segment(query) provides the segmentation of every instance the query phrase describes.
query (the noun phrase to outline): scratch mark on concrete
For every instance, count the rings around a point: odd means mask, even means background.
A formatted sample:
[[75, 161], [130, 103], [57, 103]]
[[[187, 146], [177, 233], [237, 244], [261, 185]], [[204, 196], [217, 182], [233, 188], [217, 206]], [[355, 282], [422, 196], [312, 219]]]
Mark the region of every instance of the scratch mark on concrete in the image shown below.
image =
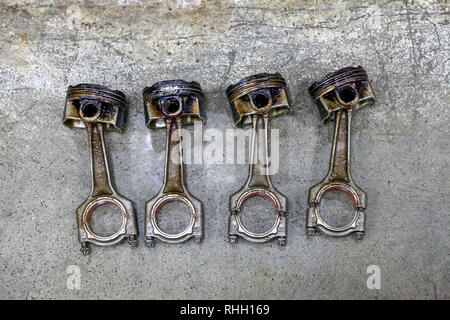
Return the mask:
[[406, 13], [408, 28], [409, 36], [411, 43], [411, 51], [413, 63], [412, 70], [412, 72], [414, 80], [416, 79], [416, 74], [417, 58], [415, 45], [414, 40], [411, 23], [411, 18], [409, 13], [408, 0], [405, 1]]

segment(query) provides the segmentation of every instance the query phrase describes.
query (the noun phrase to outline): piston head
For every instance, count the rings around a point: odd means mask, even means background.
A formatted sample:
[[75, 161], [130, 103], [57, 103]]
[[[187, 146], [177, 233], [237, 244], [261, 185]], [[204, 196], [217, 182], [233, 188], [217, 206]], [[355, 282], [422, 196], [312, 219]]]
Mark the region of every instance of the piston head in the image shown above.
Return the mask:
[[197, 120], [204, 121], [200, 106], [200, 101], [204, 97], [199, 83], [195, 82], [189, 82], [182, 80], [169, 80], [158, 82], [150, 87], [146, 87], [143, 91], [144, 108], [146, 125], [149, 129], [161, 128], [165, 126], [165, 118], [182, 118], [183, 124], [187, 125], [192, 123]]
[[79, 84], [74, 86], [69, 86], [67, 91], [65, 109], [63, 123], [70, 128], [85, 128], [85, 122], [100, 122], [105, 124], [107, 129], [114, 129], [120, 132], [124, 124], [124, 118], [126, 107], [126, 98], [124, 93], [118, 90], [112, 90], [102, 85], [90, 84]]
[[356, 67], [347, 67], [329, 74], [322, 80], [318, 82], [314, 82], [309, 88], [309, 93], [314, 101], [315, 109], [320, 120], [324, 122], [329, 119], [332, 113], [341, 109], [346, 109], [350, 108], [356, 110], [366, 106], [371, 106], [375, 101], [375, 96], [368, 79], [366, 71], [360, 66]]
[[251, 116], [256, 115], [267, 114], [272, 117], [291, 112], [286, 92], [286, 83], [283, 77], [279, 74], [271, 74], [263, 73], [250, 76], [243, 79], [234, 85], [229, 86], [226, 91], [235, 124], [239, 127], [251, 123]]

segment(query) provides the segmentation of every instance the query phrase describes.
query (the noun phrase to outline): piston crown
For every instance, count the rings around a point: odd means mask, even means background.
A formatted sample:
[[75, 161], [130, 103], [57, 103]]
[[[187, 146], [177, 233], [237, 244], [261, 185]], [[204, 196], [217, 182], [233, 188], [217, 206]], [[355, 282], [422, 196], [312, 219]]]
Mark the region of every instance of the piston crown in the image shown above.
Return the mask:
[[126, 97], [124, 93], [118, 90], [112, 90], [104, 86], [95, 84], [87, 84], [84, 83], [73, 86], [69, 86], [67, 90], [66, 99], [65, 110], [63, 118], [63, 123], [70, 128], [85, 128], [85, 122], [100, 122], [106, 124], [106, 129], [114, 129], [120, 132], [123, 127], [126, 107]]
[[190, 82], [182, 80], [168, 80], [155, 83], [151, 87], [146, 87], [143, 91], [144, 109], [146, 125], [148, 128], [152, 129], [165, 127], [165, 119], [170, 118], [181, 118], [184, 124], [190, 124], [197, 120], [204, 121], [200, 106], [201, 101], [203, 97], [203, 93], [200, 84], [194, 81]]
[[315, 82], [309, 87], [309, 92], [315, 104], [315, 109], [321, 121], [324, 122], [329, 119], [332, 113], [341, 109], [351, 109], [356, 110], [366, 106], [370, 106], [374, 104], [375, 100], [375, 96], [369, 82], [367, 72], [360, 66], [356, 67], [349, 67], [343, 68], [324, 77], [321, 81]]
[[281, 115], [290, 112], [290, 107], [287, 96], [286, 89], [286, 83], [283, 77], [279, 73], [273, 74], [261, 73], [244, 78], [237, 83], [228, 87], [226, 92], [235, 124], [240, 127], [251, 123], [251, 116], [264, 114], [271, 117]]

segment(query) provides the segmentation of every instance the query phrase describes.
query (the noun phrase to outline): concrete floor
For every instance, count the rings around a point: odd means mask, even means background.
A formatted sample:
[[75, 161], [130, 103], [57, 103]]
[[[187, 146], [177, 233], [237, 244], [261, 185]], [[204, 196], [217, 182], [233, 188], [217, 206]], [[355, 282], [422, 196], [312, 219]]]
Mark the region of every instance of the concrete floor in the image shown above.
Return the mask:
[[[305, 298], [398, 299], [402, 298], [446, 299], [450, 298], [449, 275], [449, 98], [449, 6], [447, 1], [270, 1], [258, 0], [188, 1], [100, 0], [96, 1], [2, 0], [0, 6], [0, 132], [1, 221], [0, 226], [0, 299], [38, 299], [125, 298], [164, 299], [169, 298], [284, 299]], [[287, 80], [293, 110], [292, 114], [272, 120], [272, 128], [280, 129], [280, 170], [272, 179], [273, 184], [289, 198], [289, 236], [286, 248], [279, 248], [274, 243], [255, 245], [242, 241], [234, 247], [226, 242], [229, 196], [245, 182], [246, 165], [190, 164], [185, 169], [187, 187], [205, 204], [205, 241], [200, 245], [190, 242], [179, 245], [158, 244], [150, 250], [142, 244], [132, 251], [126, 244], [109, 248], [94, 247], [89, 258], [80, 255], [76, 232], [75, 209], [88, 195], [90, 188], [87, 136], [83, 130], [68, 130], [61, 121], [67, 85], [83, 82], [97, 83], [123, 90], [129, 99], [128, 121], [124, 133], [107, 132], [106, 142], [117, 191], [134, 202], [142, 229], [145, 202], [156, 194], [162, 184], [165, 130], [151, 132], [144, 127], [141, 89], [159, 80], [180, 78], [200, 82], [205, 92], [206, 129], [216, 128], [224, 131], [233, 126], [224, 90], [242, 77], [261, 72], [280, 72]], [[352, 143], [352, 171], [355, 181], [368, 193], [367, 230], [365, 240], [358, 242], [354, 238], [306, 237], [304, 228], [308, 188], [322, 179], [327, 171], [333, 124], [322, 126], [315, 116], [307, 90], [309, 84], [331, 71], [349, 65], [363, 65], [368, 72], [377, 100], [375, 107], [362, 109], [354, 115]], [[366, 285], [369, 265], [380, 266], [382, 288], [370, 291]], [[80, 290], [67, 288], [67, 268], [72, 265], [79, 267], [81, 278]], [[326, 207], [332, 212], [345, 207], [340, 198], [329, 196]], [[251, 200], [261, 208], [266, 202]]]

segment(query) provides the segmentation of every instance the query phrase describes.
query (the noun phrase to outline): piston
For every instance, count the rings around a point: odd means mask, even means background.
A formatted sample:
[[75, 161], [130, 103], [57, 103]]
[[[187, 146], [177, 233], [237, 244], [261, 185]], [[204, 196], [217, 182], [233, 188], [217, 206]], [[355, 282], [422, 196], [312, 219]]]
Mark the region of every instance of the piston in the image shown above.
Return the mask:
[[[308, 205], [306, 225], [306, 231], [308, 235], [314, 235], [318, 230], [333, 236], [344, 236], [355, 232], [357, 239], [362, 239], [365, 231], [365, 214], [367, 199], [366, 193], [356, 185], [351, 176], [350, 169], [350, 131], [352, 112], [366, 106], [372, 106], [376, 100], [365, 70], [360, 66], [343, 68], [326, 76], [323, 80], [313, 83], [308, 90], [315, 104], [315, 109], [319, 118], [323, 123], [334, 116], [335, 126], [333, 142], [328, 173], [322, 181], [309, 189]], [[354, 218], [346, 225], [341, 227], [328, 225], [322, 217], [319, 210], [321, 201], [325, 193], [331, 190], [340, 190], [346, 192], [353, 201], [355, 209]]]
[[[145, 234], [145, 241], [148, 246], [153, 247], [156, 239], [168, 243], [180, 243], [192, 238], [198, 244], [203, 237], [203, 216], [202, 203], [188, 192], [184, 184], [182, 154], [181, 132], [182, 126], [191, 124], [195, 121], [205, 121], [200, 111], [200, 105], [203, 95], [200, 85], [196, 82], [189, 82], [182, 80], [171, 80], [159, 82], [150, 87], [146, 87], [143, 91], [144, 107], [146, 125], [149, 129], [166, 128], [166, 141], [165, 170], [163, 186], [155, 197], [146, 203]], [[164, 231], [158, 224], [157, 219], [158, 213], [165, 204], [174, 201], [180, 201], [189, 208], [191, 219], [186, 229], [179, 233], [171, 234]]]
[[[119, 195], [114, 189], [111, 181], [107, 159], [103, 133], [105, 128], [120, 132], [122, 130], [126, 105], [126, 97], [121, 91], [113, 90], [103, 86], [94, 84], [79, 84], [75, 86], [68, 86], [63, 123], [70, 128], [86, 128], [88, 135], [90, 152], [92, 185], [89, 197], [76, 209], [78, 235], [81, 246], [81, 251], [85, 256], [90, 253], [89, 243], [104, 246], [114, 245], [126, 239], [133, 248], [137, 245], [137, 229], [135, 212], [131, 201]], [[119, 229], [110, 236], [102, 236], [93, 232], [90, 223], [91, 216], [95, 209], [103, 204], [111, 204], [119, 208], [122, 215], [122, 222]]]
[[[229, 203], [230, 212], [228, 232], [229, 243], [236, 243], [239, 236], [249, 241], [257, 243], [267, 242], [273, 239], [278, 239], [277, 243], [281, 246], [285, 246], [287, 239], [287, 198], [274, 188], [270, 180], [269, 169], [268, 144], [268, 134], [269, 118], [285, 114], [291, 112], [286, 92], [286, 84], [284, 78], [279, 74], [271, 74], [263, 73], [244, 78], [236, 84], [228, 87], [226, 91], [235, 124], [240, 127], [248, 124], [252, 124], [252, 130], [250, 152], [250, 162], [247, 180], [242, 188], [230, 196]], [[274, 205], [275, 213], [275, 221], [272, 227], [264, 232], [258, 233], [248, 230], [244, 225], [241, 218], [242, 214], [241, 209], [245, 201], [253, 196], [261, 196], [270, 199]]]

